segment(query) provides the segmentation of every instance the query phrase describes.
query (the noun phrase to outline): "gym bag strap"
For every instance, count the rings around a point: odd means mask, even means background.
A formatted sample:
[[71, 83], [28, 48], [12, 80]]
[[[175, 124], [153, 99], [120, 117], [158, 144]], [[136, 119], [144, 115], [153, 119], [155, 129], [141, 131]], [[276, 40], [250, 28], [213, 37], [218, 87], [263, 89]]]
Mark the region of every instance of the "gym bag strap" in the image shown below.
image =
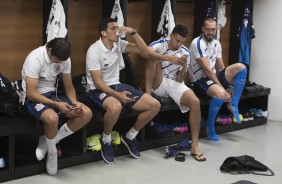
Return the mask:
[[[246, 155], [242, 155], [244, 156], [233, 157], [229, 157], [225, 159], [223, 163], [220, 167], [220, 171], [224, 173], [237, 174], [249, 174], [251, 173], [256, 175], [273, 176], [274, 176], [274, 172], [269, 168], [260, 162], [256, 160], [254, 159], [256, 158]], [[268, 171], [271, 173], [262, 173], [260, 172], [265, 172]]]

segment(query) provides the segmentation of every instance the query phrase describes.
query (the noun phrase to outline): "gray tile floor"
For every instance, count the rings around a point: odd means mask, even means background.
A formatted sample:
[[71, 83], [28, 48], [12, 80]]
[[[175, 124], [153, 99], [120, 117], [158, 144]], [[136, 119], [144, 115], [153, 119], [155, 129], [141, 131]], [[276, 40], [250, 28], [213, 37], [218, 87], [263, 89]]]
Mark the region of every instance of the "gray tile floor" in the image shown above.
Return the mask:
[[[266, 125], [263, 125], [219, 135], [220, 142], [212, 142], [204, 138], [200, 139], [200, 146], [207, 159], [207, 162], [197, 162], [187, 153], [186, 162], [177, 162], [172, 158], [166, 159], [162, 158], [164, 151], [164, 147], [154, 149], [141, 152], [142, 156], [140, 160], [132, 159], [129, 155], [117, 157], [115, 165], [108, 165], [101, 161], [86, 164], [59, 170], [56, 176], [49, 176], [45, 173], [7, 182], [5, 184], [38, 184], [36, 183], [45, 184], [50, 183], [54, 184], [71, 183], [118, 184], [171, 184], [186, 183], [209, 184], [251, 183], [268, 184], [282, 184], [282, 158], [280, 153], [282, 152], [282, 122], [273, 122], [269, 121]], [[259, 176], [250, 174], [248, 175], [236, 175], [224, 174], [219, 171], [219, 167], [223, 163], [224, 159], [230, 156], [239, 156], [246, 154], [256, 157], [255, 158], [269, 167], [275, 172], [275, 176]]]

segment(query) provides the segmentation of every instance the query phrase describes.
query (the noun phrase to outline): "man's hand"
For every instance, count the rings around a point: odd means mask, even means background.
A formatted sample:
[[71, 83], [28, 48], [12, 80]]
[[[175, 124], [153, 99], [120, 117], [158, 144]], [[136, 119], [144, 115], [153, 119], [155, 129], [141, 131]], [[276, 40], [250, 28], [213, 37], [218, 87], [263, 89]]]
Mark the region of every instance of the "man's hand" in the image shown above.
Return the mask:
[[60, 112], [65, 113], [67, 113], [71, 111], [72, 106], [65, 102], [57, 102], [57, 108], [58, 108]]
[[123, 27], [119, 27], [117, 31], [117, 32], [121, 34], [121, 35], [129, 33], [130, 34], [135, 34], [136, 32], [136, 30], [130, 27], [122, 26]]
[[127, 97], [131, 95], [132, 94], [128, 91], [122, 91], [124, 92], [119, 92], [119, 94], [118, 98], [120, 102], [125, 104], [130, 102], [134, 100], [129, 97]]
[[182, 61], [184, 60], [179, 57], [173, 56], [168, 56], [167, 60], [174, 64], [181, 65], [182, 65], [184, 61]]

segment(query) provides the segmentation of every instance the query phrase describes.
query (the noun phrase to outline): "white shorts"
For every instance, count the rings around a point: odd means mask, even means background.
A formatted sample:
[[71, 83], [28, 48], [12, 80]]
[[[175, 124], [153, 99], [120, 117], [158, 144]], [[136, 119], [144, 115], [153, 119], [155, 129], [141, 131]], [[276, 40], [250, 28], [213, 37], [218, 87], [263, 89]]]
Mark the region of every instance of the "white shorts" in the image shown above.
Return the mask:
[[184, 83], [180, 83], [170, 79], [163, 77], [163, 81], [162, 82], [158, 88], [154, 90], [152, 88], [152, 93], [160, 97], [171, 97], [174, 101], [180, 108], [181, 112], [184, 113], [189, 111], [189, 107], [185, 105], [181, 105], [180, 102], [180, 100], [184, 92], [191, 89], [187, 87]]

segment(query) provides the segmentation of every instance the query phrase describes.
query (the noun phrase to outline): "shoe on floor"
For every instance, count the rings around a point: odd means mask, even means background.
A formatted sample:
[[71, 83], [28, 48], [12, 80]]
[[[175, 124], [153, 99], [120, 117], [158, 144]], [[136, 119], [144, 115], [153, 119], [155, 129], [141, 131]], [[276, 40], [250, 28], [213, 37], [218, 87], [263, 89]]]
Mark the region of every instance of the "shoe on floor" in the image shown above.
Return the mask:
[[131, 140], [127, 139], [125, 135], [123, 135], [122, 137], [121, 135], [121, 140], [124, 145], [128, 148], [128, 150], [132, 157], [133, 157], [137, 159], [139, 159], [141, 156], [139, 152], [137, 147], [137, 143], [136, 139]]
[[56, 175], [57, 173], [58, 168], [57, 157], [57, 153], [51, 154], [52, 153], [48, 153], [46, 164], [46, 169], [48, 174], [51, 175]]
[[117, 145], [121, 144], [121, 141], [119, 132], [115, 131], [112, 131], [111, 133], [112, 143], [113, 145]]
[[97, 151], [101, 150], [101, 146], [102, 148], [100, 141], [101, 136], [100, 134], [97, 134], [93, 135], [87, 138], [87, 144], [86, 149], [89, 150], [93, 151]]
[[110, 164], [114, 164], [115, 163], [115, 159], [112, 145], [111, 143], [103, 143], [103, 141], [101, 141], [102, 146], [101, 153], [102, 157], [106, 163]]
[[38, 161], [41, 161], [45, 156], [47, 152], [47, 144], [45, 136], [40, 136], [39, 139], [38, 145], [36, 149], [36, 157]]

